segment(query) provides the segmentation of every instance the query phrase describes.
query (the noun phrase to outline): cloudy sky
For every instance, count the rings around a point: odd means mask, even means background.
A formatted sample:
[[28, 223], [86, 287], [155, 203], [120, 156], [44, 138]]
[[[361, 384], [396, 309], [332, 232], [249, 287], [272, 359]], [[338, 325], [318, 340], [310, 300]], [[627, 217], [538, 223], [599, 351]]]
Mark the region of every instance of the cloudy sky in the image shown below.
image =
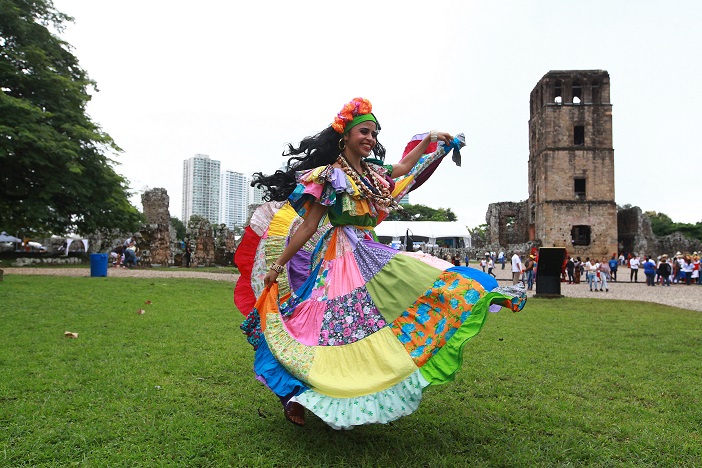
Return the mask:
[[642, 0], [369, 1], [365, 2], [297, 1], [269, 1], [54, 0], [57, 9], [75, 18], [60, 36], [70, 44], [83, 66], [99, 87], [87, 112], [125, 150], [114, 158], [136, 193], [133, 202], [141, 209], [139, 191], [162, 186], [169, 192], [171, 216], [181, 216], [182, 162], [199, 152], [221, 161], [222, 168], [239, 172], [272, 171], [286, 161], [280, 156], [286, 145], [325, 128], [344, 104], [356, 95], [370, 99], [383, 128], [379, 138], [388, 150], [387, 162], [396, 162], [411, 135], [435, 129], [468, 135], [461, 168], [446, 160], [427, 184], [411, 195], [411, 202], [452, 209], [471, 228], [482, 223], [489, 203], [527, 199], [529, 93], [548, 70], [603, 69], [610, 73], [614, 131], [616, 202], [666, 213], [679, 222], [702, 221], [699, 147], [695, 139], [701, 128], [699, 87], [702, 74], [702, 3], [697, 0], [656, 1]]

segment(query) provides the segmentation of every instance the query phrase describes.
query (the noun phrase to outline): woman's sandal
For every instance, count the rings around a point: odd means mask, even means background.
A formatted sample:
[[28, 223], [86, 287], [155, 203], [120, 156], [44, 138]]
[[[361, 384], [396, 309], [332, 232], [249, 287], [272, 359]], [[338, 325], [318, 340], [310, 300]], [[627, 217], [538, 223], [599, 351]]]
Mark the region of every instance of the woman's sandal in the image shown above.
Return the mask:
[[305, 408], [300, 404], [296, 402], [290, 402], [284, 406], [284, 414], [287, 420], [296, 425], [302, 427], [305, 423]]

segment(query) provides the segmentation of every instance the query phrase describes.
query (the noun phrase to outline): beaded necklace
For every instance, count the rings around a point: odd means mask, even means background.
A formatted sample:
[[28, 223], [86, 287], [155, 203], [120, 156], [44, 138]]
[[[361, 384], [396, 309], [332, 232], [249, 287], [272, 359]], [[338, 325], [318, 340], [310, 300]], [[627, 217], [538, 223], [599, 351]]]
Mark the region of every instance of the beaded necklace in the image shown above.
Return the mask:
[[362, 170], [366, 175], [365, 177], [354, 168], [350, 164], [344, 156], [340, 154], [336, 161], [342, 166], [342, 170], [356, 183], [364, 198], [371, 200], [376, 204], [387, 209], [399, 208], [396, 202], [389, 192], [388, 188], [379, 183], [376, 179], [377, 175], [371, 170], [363, 160], [361, 160], [361, 166]]

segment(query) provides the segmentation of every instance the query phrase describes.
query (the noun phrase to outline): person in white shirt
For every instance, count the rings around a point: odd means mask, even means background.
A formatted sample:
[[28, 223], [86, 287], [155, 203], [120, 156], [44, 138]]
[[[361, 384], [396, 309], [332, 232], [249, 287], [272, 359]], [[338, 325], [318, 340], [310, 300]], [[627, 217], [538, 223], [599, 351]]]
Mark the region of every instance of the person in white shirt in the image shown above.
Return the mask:
[[488, 274], [496, 278], [496, 276], [493, 272], [494, 266], [494, 262], [492, 258], [491, 257], [488, 261], [487, 266], [488, 270]]
[[598, 264], [595, 259], [591, 261], [587, 256], [585, 265], [586, 277], [587, 282], [591, 291], [593, 291], [593, 283], [594, 285], [594, 291], [598, 291], [598, 285], [597, 276]]
[[640, 260], [639, 260], [638, 256], [634, 255], [630, 260], [629, 262], [630, 272], [630, 282], [638, 282], [638, 272], [640, 264]]
[[513, 286], [519, 283], [523, 268], [521, 260], [518, 254], [520, 252], [515, 252], [511, 260], [512, 268], [512, 272]]

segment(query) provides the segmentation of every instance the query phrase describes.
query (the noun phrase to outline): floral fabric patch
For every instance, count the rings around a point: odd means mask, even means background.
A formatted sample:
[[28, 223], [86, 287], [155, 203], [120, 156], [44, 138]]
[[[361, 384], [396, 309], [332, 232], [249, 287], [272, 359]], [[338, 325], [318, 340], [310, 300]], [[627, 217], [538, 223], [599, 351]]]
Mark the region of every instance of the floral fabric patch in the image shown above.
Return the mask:
[[324, 313], [318, 344], [322, 346], [337, 346], [352, 343], [376, 332], [386, 325], [385, 319], [379, 312], [365, 288], [359, 288], [347, 294], [328, 301], [328, 310]]

